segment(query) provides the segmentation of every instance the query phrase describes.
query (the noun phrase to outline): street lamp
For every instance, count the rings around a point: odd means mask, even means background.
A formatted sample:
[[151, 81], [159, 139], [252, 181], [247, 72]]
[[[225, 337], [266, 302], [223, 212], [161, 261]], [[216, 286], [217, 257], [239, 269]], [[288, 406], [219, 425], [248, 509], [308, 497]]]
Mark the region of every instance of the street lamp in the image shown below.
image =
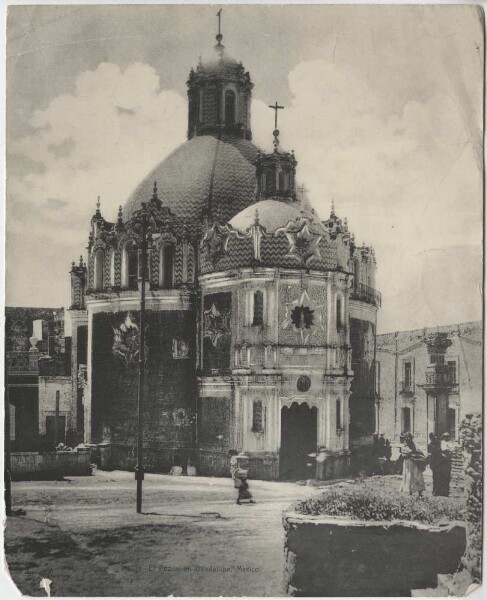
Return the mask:
[[157, 184], [154, 182], [154, 193], [150, 203], [143, 202], [141, 207], [130, 220], [130, 225], [140, 234], [140, 266], [138, 284], [139, 282], [140, 300], [139, 335], [139, 368], [137, 414], [137, 462], [135, 468], [136, 492], [136, 513], [142, 513], [142, 484], [144, 477], [143, 434], [143, 417], [144, 395], [145, 369], [145, 313], [146, 293], [151, 284], [147, 279], [147, 256], [148, 244], [151, 240], [150, 228], [156, 222], [152, 207], [161, 205], [157, 195]]

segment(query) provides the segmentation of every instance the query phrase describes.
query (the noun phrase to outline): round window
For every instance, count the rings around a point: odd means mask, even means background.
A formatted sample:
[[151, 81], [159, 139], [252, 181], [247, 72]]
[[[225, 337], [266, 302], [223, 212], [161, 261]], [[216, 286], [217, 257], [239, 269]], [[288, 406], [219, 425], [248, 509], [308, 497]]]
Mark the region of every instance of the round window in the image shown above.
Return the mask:
[[302, 392], [306, 392], [310, 389], [311, 385], [311, 381], [309, 377], [305, 375], [301, 375], [297, 380], [297, 387], [298, 391]]

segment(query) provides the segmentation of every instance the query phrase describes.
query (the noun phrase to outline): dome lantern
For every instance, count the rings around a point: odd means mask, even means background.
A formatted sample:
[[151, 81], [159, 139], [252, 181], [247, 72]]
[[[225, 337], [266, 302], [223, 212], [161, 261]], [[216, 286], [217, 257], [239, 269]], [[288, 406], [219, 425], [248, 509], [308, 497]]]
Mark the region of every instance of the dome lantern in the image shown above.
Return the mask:
[[258, 187], [257, 194], [259, 200], [272, 198], [287, 201], [297, 202], [295, 177], [297, 163], [293, 151], [289, 152], [283, 152], [279, 150], [279, 133], [277, 119], [279, 109], [285, 109], [276, 102], [268, 107], [275, 111], [275, 118], [273, 136], [274, 151], [268, 154], [259, 153], [256, 163], [257, 187]]
[[209, 59], [200, 59], [196, 70], [191, 69], [187, 83], [188, 91], [188, 139], [201, 135], [225, 133], [249, 140], [251, 140], [250, 108], [252, 84], [249, 73], [245, 71], [243, 65], [228, 55], [222, 42], [223, 36], [220, 29], [221, 9], [218, 14], [219, 21], [218, 32], [216, 37], [217, 43], [214, 47], [215, 55]]

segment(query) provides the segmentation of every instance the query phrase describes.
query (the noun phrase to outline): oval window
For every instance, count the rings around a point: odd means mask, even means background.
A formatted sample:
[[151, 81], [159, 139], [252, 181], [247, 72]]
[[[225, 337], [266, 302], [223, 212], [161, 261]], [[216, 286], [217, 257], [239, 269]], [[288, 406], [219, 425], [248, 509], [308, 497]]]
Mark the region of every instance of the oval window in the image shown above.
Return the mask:
[[311, 385], [311, 381], [309, 377], [305, 375], [301, 375], [297, 380], [297, 387], [298, 391], [302, 392], [306, 392], [310, 389]]

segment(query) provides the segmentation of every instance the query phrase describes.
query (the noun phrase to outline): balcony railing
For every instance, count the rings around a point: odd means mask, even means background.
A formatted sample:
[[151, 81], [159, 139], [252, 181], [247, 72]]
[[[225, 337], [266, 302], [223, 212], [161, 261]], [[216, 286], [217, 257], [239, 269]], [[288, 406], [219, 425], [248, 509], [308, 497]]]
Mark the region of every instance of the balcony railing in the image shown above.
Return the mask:
[[425, 382], [424, 387], [431, 388], [454, 388], [457, 384], [455, 370], [455, 368], [449, 365], [444, 365], [439, 364], [427, 367], [425, 374]]
[[358, 283], [353, 289], [351, 293], [351, 299], [362, 301], [373, 305], [377, 307], [381, 307], [381, 295], [378, 291], [371, 287], [364, 284]]

